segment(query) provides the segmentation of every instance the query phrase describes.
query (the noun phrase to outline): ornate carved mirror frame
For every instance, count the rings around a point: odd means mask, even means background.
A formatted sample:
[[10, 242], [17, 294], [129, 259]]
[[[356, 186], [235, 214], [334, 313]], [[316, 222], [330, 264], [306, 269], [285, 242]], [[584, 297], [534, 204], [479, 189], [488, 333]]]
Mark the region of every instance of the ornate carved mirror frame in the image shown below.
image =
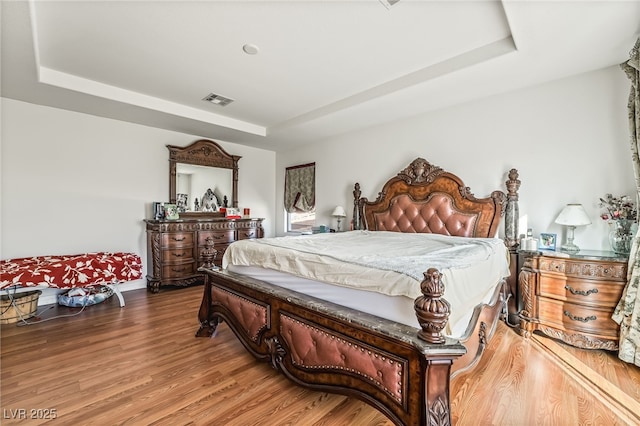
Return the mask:
[[[195, 142], [185, 147], [180, 147], [171, 145], [167, 145], [169, 152], [169, 198], [171, 203], [176, 203], [176, 188], [177, 164], [181, 163], [195, 165], [228, 169], [232, 169], [232, 207], [238, 208], [238, 162], [241, 156], [231, 155], [227, 152], [215, 142], [210, 140], [202, 139]], [[208, 213], [200, 212], [192, 212], [189, 214], [200, 215], [205, 215]]]

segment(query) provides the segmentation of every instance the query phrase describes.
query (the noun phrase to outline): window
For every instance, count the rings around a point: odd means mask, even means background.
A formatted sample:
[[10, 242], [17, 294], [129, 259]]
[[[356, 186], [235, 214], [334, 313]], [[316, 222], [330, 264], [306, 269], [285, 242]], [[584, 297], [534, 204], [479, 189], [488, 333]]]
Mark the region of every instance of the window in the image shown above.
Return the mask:
[[313, 227], [315, 223], [315, 210], [310, 212], [305, 212], [297, 213], [299, 212], [289, 213], [287, 211], [287, 232], [311, 232]]
[[315, 223], [315, 163], [308, 164], [294, 166], [286, 168], [285, 178], [284, 206], [286, 214], [286, 223], [287, 231], [300, 232], [309, 232]]

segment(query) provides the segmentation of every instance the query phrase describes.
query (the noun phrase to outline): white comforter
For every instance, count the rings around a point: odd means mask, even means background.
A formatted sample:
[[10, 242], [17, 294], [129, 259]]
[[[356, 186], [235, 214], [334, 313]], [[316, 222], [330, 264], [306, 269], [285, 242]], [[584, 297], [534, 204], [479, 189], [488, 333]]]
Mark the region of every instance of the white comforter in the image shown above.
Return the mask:
[[415, 298], [421, 295], [420, 284], [427, 269], [435, 267], [442, 273], [445, 286], [445, 297], [453, 307], [450, 321], [454, 321], [473, 308], [494, 289], [499, 280], [509, 275], [508, 252], [502, 240], [498, 239], [454, 237], [431, 234], [402, 233], [378, 231], [352, 231], [348, 232], [235, 241], [228, 247], [223, 258], [223, 269], [230, 265], [256, 266], [288, 273], [300, 277], [358, 289], [377, 292], [393, 296], [403, 296]]

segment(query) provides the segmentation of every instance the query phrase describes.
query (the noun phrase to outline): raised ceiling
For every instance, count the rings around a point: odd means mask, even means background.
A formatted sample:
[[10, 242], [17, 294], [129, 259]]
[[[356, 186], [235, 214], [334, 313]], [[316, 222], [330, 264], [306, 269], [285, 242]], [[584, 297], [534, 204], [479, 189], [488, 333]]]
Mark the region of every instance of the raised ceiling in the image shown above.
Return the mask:
[[[287, 149], [347, 132], [412, 116], [475, 99], [621, 63], [640, 34], [640, 0], [612, 1], [456, 1], [402, 0], [387, 8], [379, 0], [201, 1], [24, 1], [2, 1], [2, 96], [272, 150]], [[234, 101], [223, 107], [201, 100], [212, 92]], [[246, 54], [242, 47], [250, 43], [257, 54]]]

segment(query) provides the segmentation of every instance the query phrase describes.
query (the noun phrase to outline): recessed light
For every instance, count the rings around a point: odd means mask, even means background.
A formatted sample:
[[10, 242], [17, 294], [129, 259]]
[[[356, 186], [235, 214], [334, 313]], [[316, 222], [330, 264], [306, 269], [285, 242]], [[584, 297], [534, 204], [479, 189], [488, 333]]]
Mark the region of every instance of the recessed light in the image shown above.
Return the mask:
[[255, 55], [259, 52], [259, 48], [256, 45], [252, 44], [245, 44], [242, 49], [247, 54], [251, 55]]

